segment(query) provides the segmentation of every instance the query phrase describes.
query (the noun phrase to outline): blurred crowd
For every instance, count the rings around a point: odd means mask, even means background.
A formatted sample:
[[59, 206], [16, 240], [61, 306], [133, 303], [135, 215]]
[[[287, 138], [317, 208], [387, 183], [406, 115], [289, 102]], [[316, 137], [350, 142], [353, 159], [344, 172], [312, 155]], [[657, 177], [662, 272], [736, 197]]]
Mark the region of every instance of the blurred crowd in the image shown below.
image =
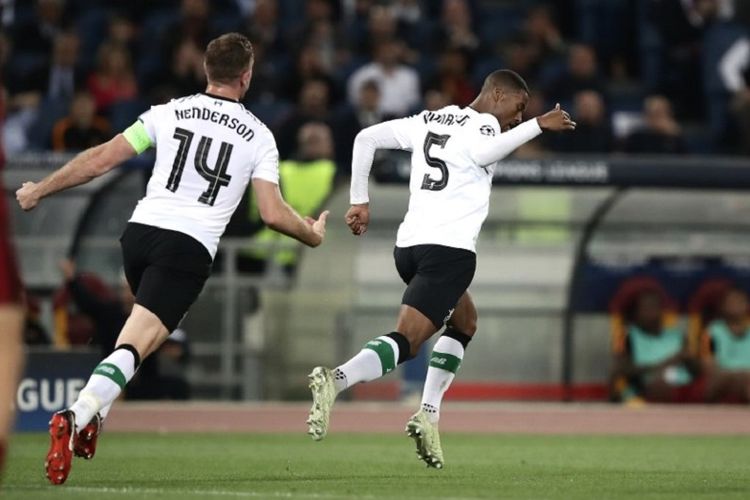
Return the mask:
[[745, 289], [727, 279], [710, 279], [703, 283], [693, 295], [683, 315], [674, 301], [655, 279], [635, 277], [625, 284], [613, 300], [611, 313], [613, 321], [612, 341], [613, 355], [610, 390], [612, 399], [636, 406], [645, 402], [678, 403], [696, 402], [719, 403], [750, 403], [750, 297]]
[[76, 151], [101, 142], [130, 124], [147, 106], [204, 89], [202, 58], [205, 45], [215, 35], [233, 30], [247, 34], [254, 43], [256, 56], [253, 83], [245, 104], [275, 131], [282, 159], [296, 158], [299, 129], [313, 121], [330, 129], [338, 172], [346, 174], [353, 136], [362, 128], [385, 119], [451, 104], [466, 105], [472, 100], [486, 74], [497, 68], [511, 68], [525, 77], [533, 90], [527, 115], [537, 115], [558, 102], [571, 109], [580, 126], [574, 135], [541, 139], [523, 149], [519, 155], [552, 152], [601, 153], [750, 153], [750, 92], [746, 75], [750, 66], [750, 6], [738, 0], [350, 0], [177, 0], [110, 2], [95, 0], [2, 0], [1, 7], [0, 63], [7, 100], [5, 143], [9, 154], [27, 150]]

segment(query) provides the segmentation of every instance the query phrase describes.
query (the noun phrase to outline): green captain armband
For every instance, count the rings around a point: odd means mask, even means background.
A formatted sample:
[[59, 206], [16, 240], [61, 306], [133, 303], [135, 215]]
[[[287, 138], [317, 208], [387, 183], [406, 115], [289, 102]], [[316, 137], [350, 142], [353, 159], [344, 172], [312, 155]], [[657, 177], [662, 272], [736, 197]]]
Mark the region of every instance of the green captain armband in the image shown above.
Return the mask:
[[153, 145], [153, 144], [147, 132], [143, 123], [139, 120], [134, 123], [123, 132], [123, 136], [139, 155], [141, 153]]

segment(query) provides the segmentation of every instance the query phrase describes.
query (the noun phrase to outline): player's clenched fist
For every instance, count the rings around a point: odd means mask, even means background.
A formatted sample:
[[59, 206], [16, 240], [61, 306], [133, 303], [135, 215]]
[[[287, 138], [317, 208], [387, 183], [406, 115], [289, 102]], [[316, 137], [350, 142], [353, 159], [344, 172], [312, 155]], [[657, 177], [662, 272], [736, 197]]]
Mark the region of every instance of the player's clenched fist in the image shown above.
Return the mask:
[[561, 109], [559, 102], [554, 109], [537, 118], [538, 124], [543, 130], [560, 131], [574, 130], [576, 127], [576, 122], [572, 121], [571, 117], [565, 110]]
[[20, 189], [16, 190], [16, 198], [21, 208], [26, 211], [31, 210], [36, 207], [39, 201], [39, 197], [36, 191], [36, 184], [33, 182], [25, 182]]
[[345, 216], [345, 221], [354, 235], [363, 235], [367, 231], [367, 227], [369, 223], [369, 204], [362, 204], [360, 205], [353, 205], [348, 211]]

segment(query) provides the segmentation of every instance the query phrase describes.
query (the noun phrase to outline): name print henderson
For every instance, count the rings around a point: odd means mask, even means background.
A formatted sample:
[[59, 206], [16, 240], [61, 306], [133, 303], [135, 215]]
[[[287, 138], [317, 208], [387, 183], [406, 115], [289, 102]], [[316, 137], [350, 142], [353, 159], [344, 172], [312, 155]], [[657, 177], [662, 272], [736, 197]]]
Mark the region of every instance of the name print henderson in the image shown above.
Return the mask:
[[227, 114], [223, 113], [203, 107], [192, 107], [183, 109], [174, 109], [175, 116], [178, 120], [201, 119], [225, 126], [231, 130], [233, 130], [248, 143], [254, 136], [254, 131], [247, 124], [243, 123], [236, 117], [231, 117]]

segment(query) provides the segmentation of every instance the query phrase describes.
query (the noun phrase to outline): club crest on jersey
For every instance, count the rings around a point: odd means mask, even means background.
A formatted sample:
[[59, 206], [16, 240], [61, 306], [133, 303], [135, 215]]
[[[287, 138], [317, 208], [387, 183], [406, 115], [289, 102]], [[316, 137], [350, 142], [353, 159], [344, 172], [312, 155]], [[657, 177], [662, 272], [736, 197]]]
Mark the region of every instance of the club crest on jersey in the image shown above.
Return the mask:
[[423, 115], [423, 119], [426, 124], [432, 122], [436, 122], [443, 125], [457, 125], [462, 126], [469, 120], [469, 115], [458, 115], [451, 113], [442, 113], [428, 112]]
[[488, 125], [482, 125], [480, 128], [480, 132], [482, 135], [489, 136], [493, 136], [497, 135], [495, 130], [492, 126]]

